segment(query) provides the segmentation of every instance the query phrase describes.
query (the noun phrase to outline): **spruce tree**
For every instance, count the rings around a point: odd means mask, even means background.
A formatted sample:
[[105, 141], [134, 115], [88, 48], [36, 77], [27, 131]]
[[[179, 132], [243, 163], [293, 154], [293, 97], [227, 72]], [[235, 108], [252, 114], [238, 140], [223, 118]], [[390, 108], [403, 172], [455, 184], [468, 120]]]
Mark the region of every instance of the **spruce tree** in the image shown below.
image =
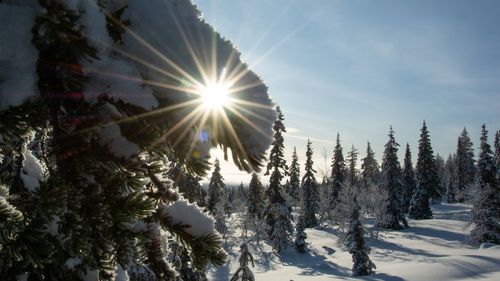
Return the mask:
[[223, 191], [225, 188], [224, 179], [220, 173], [220, 166], [219, 161], [217, 158], [214, 163], [214, 167], [213, 172], [211, 176], [209, 185], [208, 186], [208, 193], [207, 208], [212, 214], [216, 214], [216, 207], [218, 203], [222, 201]]
[[349, 229], [346, 238], [346, 243], [349, 253], [351, 253], [353, 262], [352, 273], [353, 271], [353, 276], [359, 276], [372, 275], [376, 267], [374, 263], [370, 260], [368, 255], [370, 250], [366, 245], [364, 239], [364, 231], [363, 226], [360, 220], [360, 208], [358, 203], [355, 198], [352, 200], [353, 204], [351, 211]]
[[331, 191], [330, 198], [331, 206], [334, 207], [338, 204], [339, 194], [344, 187], [346, 183], [346, 164], [344, 160], [342, 149], [340, 142], [340, 137], [337, 132], [336, 144], [334, 149], [332, 162], [331, 169], [331, 174], [330, 178], [331, 184]]
[[347, 159], [346, 159], [348, 164], [347, 177], [347, 184], [351, 189], [358, 186], [358, 172], [356, 167], [357, 165], [357, 161], [358, 151], [353, 144], [351, 149], [347, 154]]
[[414, 172], [409, 144], [407, 142], [404, 161], [402, 180], [402, 209], [404, 213], [408, 212], [409, 207], [412, 196], [416, 189], [415, 173]]
[[469, 190], [475, 182], [475, 178], [476, 172], [473, 148], [473, 144], [465, 127], [461, 134], [458, 138], [457, 147], [456, 157], [457, 175], [457, 189], [455, 193], [456, 198], [458, 202], [465, 202], [467, 199], [467, 194]]
[[313, 167], [313, 161], [312, 159], [313, 153], [310, 140], [308, 140], [306, 155], [305, 172], [304, 176], [302, 179], [302, 204], [300, 212], [303, 220], [303, 227], [306, 228], [314, 227], [318, 225], [318, 221], [316, 217], [319, 207], [319, 200], [320, 202], [318, 187], [315, 176], [314, 175], [316, 172]]
[[373, 186], [378, 185], [380, 178], [380, 174], [379, 165], [376, 159], [375, 160], [375, 155], [371, 148], [370, 142], [367, 142], [366, 157], [362, 159], [361, 170], [361, 184], [364, 188], [368, 188], [369, 186]]
[[251, 263], [253, 268], [255, 266], [253, 257], [248, 248], [247, 244], [243, 243], [240, 247], [240, 250], [239, 267], [235, 273], [233, 275], [230, 280], [233, 281], [254, 281], [255, 279], [253, 274], [249, 267], [250, 262]]
[[409, 217], [413, 219], [432, 219], [432, 212], [429, 205], [429, 200], [433, 197], [437, 197], [436, 195], [438, 188], [439, 182], [435, 165], [432, 147], [431, 146], [429, 135], [425, 121], [424, 120], [419, 142], [419, 150], [416, 171], [417, 187], [411, 201], [409, 211]]
[[298, 157], [296, 151], [296, 147], [294, 147], [294, 150], [292, 156], [292, 161], [290, 166], [289, 175], [289, 181], [286, 186], [288, 195], [296, 202], [299, 202], [301, 194], [300, 193], [300, 166], [298, 161]]
[[[18, 73], [16, 79], [33, 87], [27, 93], [25, 87], [7, 91], [5, 77], [0, 80], [0, 275], [2, 280], [114, 280], [129, 275], [132, 280], [147, 277], [151, 280], [175, 280], [179, 273], [167, 260], [174, 249], [162, 246], [162, 234], [185, 245], [191, 268], [202, 272], [209, 264], [222, 265], [226, 258], [219, 235], [213, 228], [212, 218], [179, 196], [171, 180], [162, 177], [174, 161], [197, 176], [205, 176], [209, 166], [208, 157], [210, 147], [218, 146], [231, 151], [235, 164], [241, 169], [258, 171], [265, 158], [265, 152], [269, 145], [274, 114], [266, 87], [259, 78], [242, 63], [239, 52], [201, 19], [200, 13], [190, 1], [147, 1], [151, 8], [162, 5], [163, 9], [145, 9], [139, 1], [98, 1], [98, 8], [95, 1], [2, 1], [0, 8], [3, 24], [12, 28], [11, 34], [23, 33], [24, 42], [13, 42], [13, 46], [20, 49], [30, 47], [33, 51], [33, 57], [16, 56], [2, 67], [31, 61], [26, 72]], [[195, 113], [201, 101], [190, 85], [202, 76], [191, 57], [193, 51], [197, 54], [211, 53], [225, 63], [232, 57], [227, 73], [232, 73], [236, 66], [244, 75], [234, 88], [252, 84], [252, 91], [238, 91], [234, 94], [243, 100], [262, 103], [262, 109], [252, 107], [245, 109], [246, 119], [260, 130], [244, 124], [236, 114], [228, 114], [224, 123], [236, 125], [230, 128], [220, 122], [202, 122]], [[193, 41], [189, 50], [182, 38], [186, 33]], [[20, 16], [3, 18], [6, 10]], [[26, 26], [19, 26], [14, 18], [21, 18]], [[207, 46], [214, 46], [209, 52], [205, 52]], [[233, 135], [246, 137], [238, 140]]]
[[444, 181], [445, 185], [445, 197], [447, 202], [450, 203], [456, 203], [457, 184], [458, 180], [457, 179], [456, 155], [454, 154], [452, 155], [450, 154], [447, 159], [445, 163], [445, 177]]
[[394, 132], [391, 125], [389, 135], [389, 139], [385, 146], [384, 154], [382, 162], [381, 181], [380, 187], [387, 196], [387, 199], [384, 206], [385, 206], [384, 214], [381, 219], [377, 224], [380, 227], [386, 229], [401, 229], [400, 220], [406, 224], [401, 206], [402, 185], [401, 182], [401, 169], [397, 154], [399, 144], [395, 141]]
[[291, 210], [281, 193], [282, 188], [281, 181], [287, 174], [288, 167], [284, 158], [284, 141], [282, 133], [286, 132], [283, 122], [284, 118], [279, 107], [276, 108], [277, 118], [273, 127], [274, 133], [270, 158], [267, 168], [266, 175], [270, 175], [270, 182], [267, 193], [269, 197], [269, 201], [265, 211], [265, 217], [268, 228], [267, 229], [269, 237], [272, 241], [273, 250], [278, 253], [287, 248], [290, 243], [290, 236], [293, 231], [291, 222], [292, 218], [291, 214]]
[[495, 150], [494, 155], [494, 159], [497, 170], [497, 180], [500, 181], [500, 130], [498, 130], [495, 135], [494, 148]]
[[257, 174], [253, 172], [251, 180], [249, 184], [248, 196], [247, 205], [247, 211], [250, 216], [255, 219], [261, 219], [262, 217], [263, 211], [266, 207], [264, 197], [264, 189], [260, 180]]
[[305, 240], [307, 236], [305, 232], [304, 221], [304, 216], [301, 214], [298, 219], [298, 223], [297, 221], [295, 236], [294, 245], [297, 251], [301, 253], [305, 253], [306, 249], [306, 244]]
[[471, 238], [475, 241], [482, 243], [491, 243], [500, 244], [500, 187], [496, 175], [496, 168], [493, 157], [493, 153], [488, 142], [486, 126], [483, 123], [482, 128], [480, 142], [480, 149], [478, 161], [478, 175], [479, 181], [477, 193], [478, 197], [474, 204], [472, 212], [472, 221], [475, 225], [471, 231]]
[[446, 177], [445, 162], [444, 160], [439, 153], [437, 153], [435, 159], [436, 172], [437, 172], [439, 182], [438, 189], [437, 193], [440, 194], [438, 198], [439, 202], [442, 201], [445, 195], [445, 188], [446, 184], [445, 179]]

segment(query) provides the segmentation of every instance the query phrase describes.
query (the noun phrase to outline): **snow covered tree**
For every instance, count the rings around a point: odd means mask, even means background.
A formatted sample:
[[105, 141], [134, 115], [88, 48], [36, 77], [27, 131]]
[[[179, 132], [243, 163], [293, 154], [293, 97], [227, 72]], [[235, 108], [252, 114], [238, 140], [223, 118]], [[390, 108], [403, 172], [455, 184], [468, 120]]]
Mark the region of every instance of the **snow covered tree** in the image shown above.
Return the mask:
[[289, 196], [296, 202], [300, 202], [300, 166], [298, 161], [298, 157], [296, 151], [296, 147], [294, 147], [294, 150], [292, 156], [292, 161], [290, 166], [289, 175], [290, 180], [289, 181], [286, 186], [286, 190]]
[[306, 244], [305, 240], [307, 236], [305, 232], [304, 221], [304, 216], [301, 214], [298, 219], [298, 223], [297, 221], [295, 236], [294, 245], [297, 251], [301, 253], [305, 253], [306, 248]]
[[334, 149], [332, 162], [331, 169], [331, 174], [330, 178], [331, 184], [331, 195], [330, 193], [331, 206], [335, 207], [338, 202], [339, 194], [344, 187], [346, 183], [346, 172], [347, 174], [346, 164], [343, 155], [342, 148], [340, 142], [340, 137], [337, 132], [336, 144]]
[[375, 154], [371, 148], [370, 142], [367, 142], [366, 157], [362, 159], [361, 170], [361, 186], [366, 188], [370, 186], [378, 185], [380, 179], [380, 175], [379, 164], [375, 158]]
[[409, 217], [413, 219], [432, 219], [432, 212], [429, 205], [430, 198], [435, 197], [438, 189], [439, 181], [434, 161], [433, 151], [431, 145], [429, 134], [425, 121], [424, 120], [419, 142], [419, 150], [416, 171], [417, 187], [412, 197], [409, 210]]
[[497, 168], [497, 178], [499, 182], [500, 180], [500, 130], [498, 130], [495, 135], [494, 148], [495, 149], [494, 156], [495, 164]]
[[214, 168], [210, 180], [208, 187], [208, 193], [207, 208], [212, 214], [216, 214], [215, 210], [218, 203], [222, 201], [223, 192], [225, 188], [224, 180], [220, 172], [220, 166], [219, 161], [217, 158], [214, 163]]
[[281, 181], [287, 174], [288, 167], [284, 158], [284, 141], [282, 133], [286, 131], [283, 122], [284, 118], [279, 107], [276, 108], [277, 118], [273, 127], [274, 132], [271, 152], [267, 168], [266, 175], [270, 175], [270, 182], [267, 193], [269, 197], [268, 205], [265, 210], [265, 217], [268, 227], [267, 231], [272, 243], [273, 250], [278, 253], [287, 248], [290, 243], [290, 236], [293, 231], [291, 220], [292, 222], [291, 210], [281, 193], [282, 188]]
[[351, 149], [347, 154], [347, 159], [346, 159], [348, 164], [347, 177], [347, 185], [351, 188], [355, 188], [358, 184], [358, 172], [356, 167], [357, 165], [357, 161], [358, 151], [353, 144]]
[[177, 187], [182, 196], [187, 199], [191, 203], [196, 203], [198, 206], [203, 207], [206, 205], [205, 198], [207, 195], [206, 191], [200, 183], [201, 178], [192, 172], [187, 171], [180, 165], [178, 163], [172, 162], [169, 169], [166, 174], [167, 177], [173, 181], [174, 187]]
[[381, 217], [382, 220], [377, 222], [378, 226], [384, 229], [401, 229], [400, 220], [405, 224], [406, 224], [401, 206], [402, 185], [401, 180], [401, 169], [397, 154], [399, 144], [395, 141], [394, 132], [391, 125], [389, 133], [389, 139], [387, 143], [386, 142], [382, 163], [381, 180], [380, 187], [387, 195], [387, 200], [385, 206], [385, 214]]
[[445, 177], [446, 172], [445, 167], [445, 162], [444, 160], [439, 153], [437, 153], [435, 159], [436, 172], [437, 172], [439, 183], [438, 188], [439, 198], [439, 202], [442, 201], [445, 194], [445, 188], [446, 184], [445, 181], [446, 175]]
[[473, 207], [472, 214], [472, 220], [474, 227], [471, 231], [471, 238], [476, 241], [482, 243], [493, 243], [500, 244], [500, 188], [499, 183], [496, 177], [496, 168], [493, 157], [493, 153], [488, 142], [486, 126], [483, 123], [482, 128], [480, 142], [480, 149], [478, 161], [478, 178], [479, 182], [477, 191], [478, 197]]
[[407, 142], [404, 161], [402, 180], [402, 208], [403, 212], [408, 212], [409, 207], [412, 196], [416, 189], [415, 175], [414, 172], [409, 144]]
[[457, 186], [458, 179], [457, 178], [456, 155], [454, 154], [452, 155], [450, 154], [447, 159], [445, 163], [445, 177], [444, 181], [445, 185], [444, 184], [446, 202], [447, 201], [449, 203], [453, 203], [457, 202], [456, 198]]
[[253, 257], [248, 248], [247, 244], [243, 243], [240, 247], [240, 253], [239, 263], [240, 265], [237, 271], [235, 272], [230, 280], [233, 281], [254, 281], [255, 279], [253, 274], [249, 267], [250, 262], [251, 263], [253, 268], [255, 266]]
[[350, 219], [350, 223], [345, 242], [348, 248], [349, 253], [351, 253], [353, 262], [354, 263], [352, 268], [353, 276], [359, 276], [372, 275], [376, 267], [374, 263], [370, 260], [368, 255], [370, 250], [366, 245], [364, 239], [364, 231], [363, 226], [360, 220], [360, 213], [359, 215], [360, 208], [358, 204], [356, 199], [354, 197], [353, 204]]
[[473, 144], [465, 127], [461, 134], [458, 138], [457, 147], [456, 157], [457, 175], [457, 189], [455, 193], [456, 198], [458, 202], [465, 202], [467, 199], [467, 194], [469, 190], [475, 182], [475, 178], [476, 172], [473, 148]]
[[318, 221], [315, 215], [318, 213], [319, 205], [320, 200], [319, 197], [318, 185], [316, 181], [315, 175], [316, 172], [313, 167], [314, 163], [312, 159], [313, 153], [310, 140], [308, 140], [306, 154], [305, 173], [302, 179], [302, 186], [301, 190], [302, 196], [302, 204], [300, 212], [303, 220], [303, 227], [306, 228], [314, 227], [318, 225]]
[[249, 187], [247, 205], [247, 211], [251, 216], [251, 217], [255, 219], [260, 219], [262, 216], [264, 208], [265, 210], [266, 204], [264, 198], [264, 189], [260, 180], [257, 174], [253, 172]]
[[[212, 218], [185, 200], [175, 191], [172, 181], [162, 178], [172, 161], [198, 176], [206, 175], [209, 149], [218, 146], [230, 151], [237, 166], [245, 170], [260, 170], [270, 143], [275, 113], [265, 85], [241, 60], [239, 52], [201, 19], [201, 14], [189, 0], [150, 0], [147, 5], [140, 1], [1, 1], [0, 17], [7, 28], [0, 29], [1, 40], [7, 39], [11, 48], [0, 47], [1, 74], [0, 83], [0, 273], [2, 280], [112, 280], [135, 276], [134, 268], [141, 268], [156, 280], [173, 280], [178, 273], [166, 259], [172, 249], [162, 246], [161, 235], [167, 233], [185, 245], [193, 269], [202, 270], [209, 264], [222, 265], [226, 259], [220, 236], [215, 230]], [[203, 109], [199, 88], [205, 87], [204, 74], [209, 71], [219, 80], [224, 64], [228, 72], [241, 71], [241, 77], [234, 86], [233, 97], [263, 106], [246, 108], [244, 112], [249, 125], [235, 114], [227, 114], [227, 122], [211, 122], [220, 117]], [[217, 65], [197, 65], [195, 61], [210, 62], [203, 54], [215, 54]], [[34, 135], [44, 136], [31, 148]], [[246, 136], [240, 140], [233, 136]], [[194, 60], [191, 55], [201, 56]]]

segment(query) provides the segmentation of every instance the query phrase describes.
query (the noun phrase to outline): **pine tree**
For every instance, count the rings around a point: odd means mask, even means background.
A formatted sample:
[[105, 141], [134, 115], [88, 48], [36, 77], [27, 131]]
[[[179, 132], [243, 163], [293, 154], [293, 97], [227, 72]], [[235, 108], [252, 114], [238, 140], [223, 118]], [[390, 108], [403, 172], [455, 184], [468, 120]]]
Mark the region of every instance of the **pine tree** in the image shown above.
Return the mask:
[[456, 155], [454, 154], [452, 155], [450, 154], [447, 159], [445, 163], [445, 177], [444, 181], [445, 185], [445, 197], [447, 202], [449, 203], [453, 203], [457, 202], [456, 198], [457, 186], [457, 171], [456, 162], [457, 164]]
[[214, 163], [214, 169], [210, 181], [208, 188], [208, 195], [207, 208], [212, 214], [216, 214], [215, 210], [218, 202], [222, 201], [222, 193], [225, 188], [224, 180], [220, 172], [220, 166], [219, 161], [217, 158]]
[[313, 161], [312, 159], [313, 153], [310, 140], [308, 140], [306, 155], [305, 171], [305, 175], [302, 179], [302, 199], [301, 214], [303, 221], [303, 227], [306, 228], [314, 227], [318, 225], [318, 221], [316, 217], [319, 207], [319, 196], [318, 185], [316, 179], [314, 175], [316, 172], [313, 167]]
[[347, 176], [347, 185], [351, 188], [357, 187], [358, 183], [358, 172], [356, 168], [357, 164], [357, 161], [358, 151], [353, 144], [351, 149], [347, 154], [347, 161], [348, 165]]
[[253, 257], [248, 248], [247, 244], [243, 243], [240, 247], [240, 252], [241, 252], [239, 260], [240, 265], [237, 271], [235, 272], [230, 280], [233, 281], [254, 281], [255, 279], [253, 274], [249, 267], [250, 262], [251, 263], [253, 268], [255, 266]]
[[289, 179], [290, 177], [289, 183], [285, 186], [287, 186], [287, 190], [286, 190], [288, 194], [295, 202], [299, 202], [300, 198], [300, 166], [298, 161], [298, 157], [296, 151], [296, 147], [294, 147], [294, 150], [292, 156], [292, 161], [289, 172]]
[[247, 212], [254, 218], [258, 219], [262, 218], [264, 207], [265, 209], [265, 204], [263, 188], [262, 184], [257, 174], [253, 172], [249, 186], [247, 206]]
[[402, 186], [401, 181], [401, 169], [397, 154], [399, 144], [395, 141], [394, 132], [391, 125], [389, 133], [389, 139], [385, 146], [384, 154], [382, 164], [382, 172], [380, 188], [387, 194], [387, 200], [385, 206], [385, 213], [381, 219], [383, 219], [376, 224], [380, 227], [386, 229], [401, 229], [402, 227], [399, 222], [400, 218], [406, 225], [401, 205]]
[[343, 155], [342, 151], [342, 147], [341, 147], [339, 134], [337, 134], [336, 145], [334, 149], [332, 162], [331, 169], [331, 174], [330, 178], [331, 184], [331, 192], [330, 196], [331, 206], [336, 206], [338, 202], [339, 194], [344, 187], [346, 183], [346, 166]]
[[479, 181], [477, 193], [478, 193], [478, 198], [474, 204], [472, 212], [472, 220], [474, 227], [471, 231], [471, 238], [476, 241], [482, 243], [493, 243], [500, 244], [500, 187], [496, 175], [497, 170], [494, 161], [492, 152], [488, 140], [486, 127], [483, 123], [482, 128], [480, 142], [480, 149], [478, 161], [478, 175]]
[[294, 243], [296, 250], [301, 253], [305, 253], [306, 249], [306, 244], [305, 240], [307, 236], [305, 232], [304, 221], [304, 216], [300, 214], [296, 227], [296, 232]]
[[456, 157], [457, 165], [457, 189], [455, 193], [458, 202], [465, 202], [467, 199], [467, 193], [471, 186], [474, 185], [476, 172], [475, 165], [473, 148], [473, 144], [465, 127], [461, 134], [458, 138], [457, 147]]
[[362, 186], [366, 188], [370, 186], [375, 186], [379, 184], [380, 176], [380, 172], [378, 163], [376, 159], [375, 160], [375, 155], [371, 148], [370, 142], [367, 143], [366, 157], [362, 159], [361, 172], [361, 178]]
[[494, 147], [495, 151], [494, 156], [495, 164], [497, 168], [497, 180], [500, 181], [500, 130], [498, 130], [495, 135]]
[[370, 250], [365, 244], [364, 237], [364, 231], [363, 226], [360, 220], [360, 216], [359, 212], [360, 208], [358, 204], [356, 199], [354, 197], [353, 204], [351, 214], [351, 219], [350, 223], [349, 230], [346, 237], [346, 242], [349, 252], [352, 256], [353, 263], [352, 273], [353, 271], [353, 276], [359, 276], [372, 275], [376, 267], [374, 263], [370, 260], [368, 254]]
[[[162, 233], [184, 244], [192, 269], [203, 271], [209, 265], [222, 266], [226, 258], [220, 235], [213, 228], [213, 220], [198, 208], [180, 197], [170, 179], [163, 177], [173, 161], [199, 177], [207, 173], [209, 148], [218, 146], [231, 151], [235, 164], [241, 169], [258, 171], [265, 158], [265, 152], [269, 145], [274, 111], [269, 109], [272, 104], [262, 81], [241, 62], [239, 52], [200, 18], [200, 13], [190, 1], [147, 1], [153, 7], [161, 5], [165, 9], [142, 9], [137, 1], [99, 1], [97, 8], [95, 1], [41, 1], [2, 1], [0, 14], [7, 9], [13, 13], [26, 11], [26, 6], [38, 2], [39, 7], [23, 14], [23, 22], [34, 24], [25, 28], [10, 22], [13, 17], [2, 18], [3, 24], [12, 27], [12, 34], [21, 33], [29, 40], [12, 45], [21, 49], [28, 46], [33, 50], [33, 58], [17, 57], [7, 63], [34, 59], [25, 73], [18, 73], [16, 78], [23, 83], [33, 82], [29, 95], [13, 104], [14, 96], [26, 95], [24, 87], [6, 92], [4, 76], [0, 81], [0, 273], [2, 280], [114, 280], [129, 275], [131, 279], [175, 280], [179, 272], [166, 260], [173, 248], [162, 247]], [[234, 87], [240, 88], [246, 83], [254, 85], [250, 98], [246, 90], [235, 93], [241, 99], [261, 103], [263, 109], [245, 108], [246, 120], [260, 128], [245, 125], [236, 114], [229, 114], [224, 122], [201, 122], [198, 114], [199, 97], [193, 93], [192, 84], [203, 75], [191, 57], [190, 51], [198, 54], [211, 53], [225, 63], [231, 57], [228, 73], [232, 73], [236, 67], [246, 75]], [[188, 49], [181, 33], [201, 35], [188, 37], [194, 40]], [[204, 46], [214, 46], [212, 52], [205, 52]], [[221, 123], [238, 124], [230, 128]], [[161, 82], [162, 86], [154, 85], [151, 81]], [[246, 137], [239, 140], [232, 135]], [[143, 42], [151, 43], [145, 49]]]
[[408, 212], [409, 207], [412, 196], [416, 189], [415, 175], [414, 172], [409, 144], [407, 142], [406, 148], [403, 171], [402, 180], [402, 190], [403, 188], [402, 197], [402, 206], [403, 212]]
[[293, 231], [291, 222], [292, 218], [291, 213], [291, 209], [281, 194], [281, 181], [287, 174], [288, 167], [284, 158], [284, 141], [282, 133], [286, 131], [283, 122], [284, 118], [279, 107], [276, 108], [277, 118], [273, 127], [274, 133], [272, 147], [270, 156], [270, 160], [267, 167], [266, 175], [270, 175], [270, 182], [267, 193], [269, 197], [269, 203], [265, 210], [265, 217], [268, 228], [267, 230], [269, 237], [272, 241], [273, 250], [278, 253], [287, 248], [290, 243], [290, 236]]
[[432, 212], [429, 205], [429, 201], [431, 197], [437, 197], [436, 195], [438, 188], [439, 182], [435, 166], [433, 153], [426, 124], [424, 120], [419, 142], [419, 150], [416, 171], [417, 187], [411, 201], [409, 211], [409, 217], [415, 219], [432, 219]]

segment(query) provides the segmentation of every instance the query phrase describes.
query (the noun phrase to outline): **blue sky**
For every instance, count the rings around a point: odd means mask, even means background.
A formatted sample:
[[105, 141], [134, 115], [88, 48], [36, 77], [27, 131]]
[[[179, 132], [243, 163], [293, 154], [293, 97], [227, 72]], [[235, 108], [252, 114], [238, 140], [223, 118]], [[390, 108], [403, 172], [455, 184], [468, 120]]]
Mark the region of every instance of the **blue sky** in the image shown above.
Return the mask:
[[[434, 150], [445, 157], [455, 150], [457, 137], [464, 126], [468, 128], [477, 151], [480, 125], [486, 123], [490, 131], [491, 143], [494, 131], [500, 128], [500, 1], [360, 1], [310, 0], [306, 1], [276, 0], [195, 0], [206, 20], [240, 49], [244, 59], [265, 81], [275, 102], [281, 106], [288, 131], [286, 138], [286, 156], [297, 146], [301, 165], [305, 160], [305, 146], [308, 138], [312, 139], [319, 171], [324, 165], [322, 151], [326, 150], [329, 165], [336, 133], [340, 133], [344, 152], [354, 145], [360, 152], [359, 158], [364, 157], [368, 139], [380, 161], [390, 124], [394, 127], [396, 139], [403, 147], [409, 141], [415, 160], [422, 119], [427, 121]], [[228, 182], [247, 182], [249, 178], [227, 163], [223, 163], [222, 170]], [[404, 152], [400, 149], [400, 162]]]

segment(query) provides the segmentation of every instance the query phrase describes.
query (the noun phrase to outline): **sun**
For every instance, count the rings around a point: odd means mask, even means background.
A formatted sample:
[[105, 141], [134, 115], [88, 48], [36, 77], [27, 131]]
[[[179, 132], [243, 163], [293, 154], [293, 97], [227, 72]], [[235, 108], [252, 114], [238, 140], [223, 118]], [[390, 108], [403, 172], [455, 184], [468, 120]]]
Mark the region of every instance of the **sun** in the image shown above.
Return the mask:
[[230, 99], [229, 94], [231, 85], [228, 83], [221, 83], [218, 82], [214, 83], [207, 83], [207, 85], [200, 86], [198, 90], [201, 100], [202, 105], [205, 110], [214, 110], [221, 109], [230, 104]]

